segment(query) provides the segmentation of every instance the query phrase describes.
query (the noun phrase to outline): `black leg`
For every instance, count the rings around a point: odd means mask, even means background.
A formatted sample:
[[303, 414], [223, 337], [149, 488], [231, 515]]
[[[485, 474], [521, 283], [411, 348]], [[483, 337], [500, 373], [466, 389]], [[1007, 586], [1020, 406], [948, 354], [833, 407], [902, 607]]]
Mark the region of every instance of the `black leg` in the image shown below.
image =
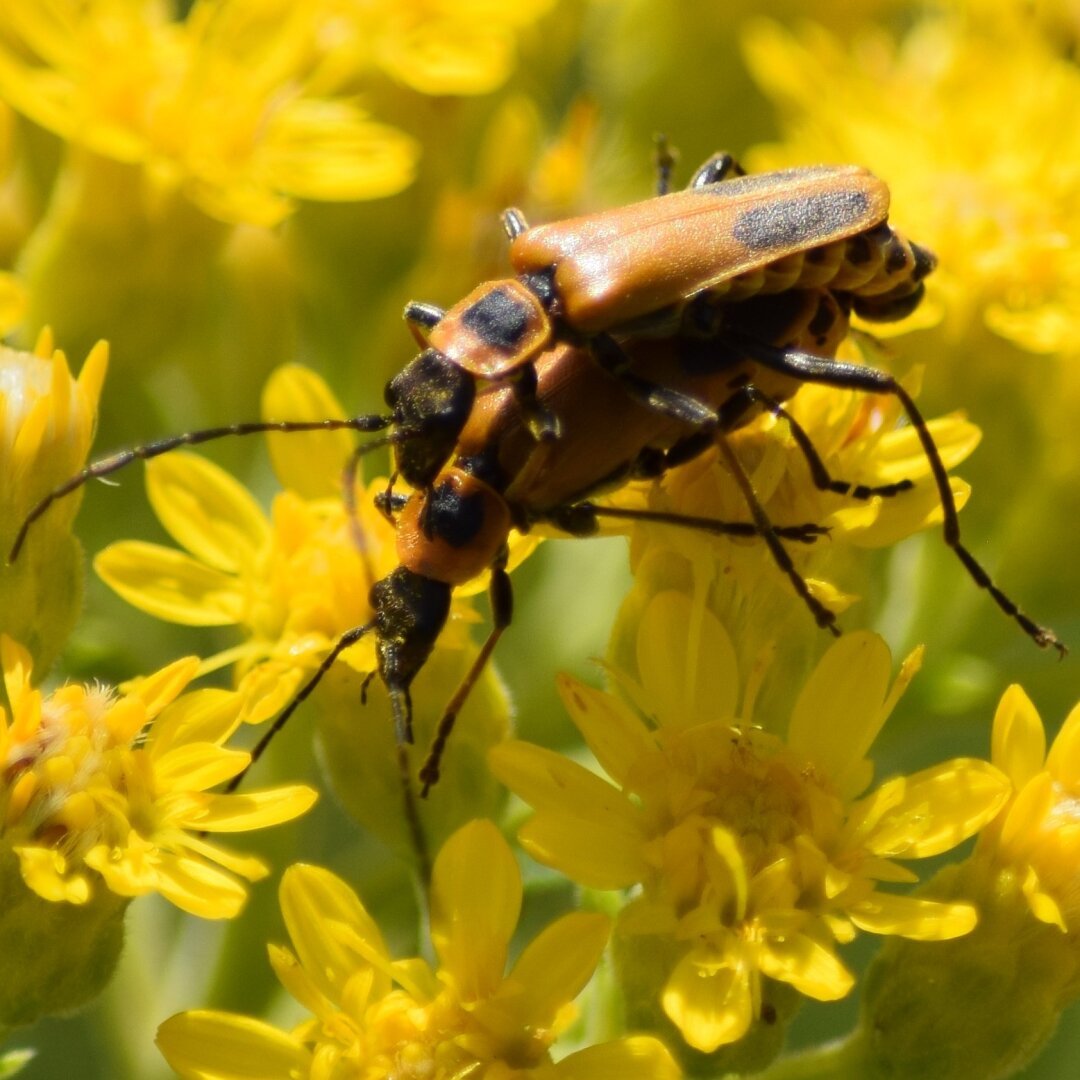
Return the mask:
[[414, 339], [422, 350], [427, 348], [427, 336], [442, 319], [445, 314], [445, 310], [429, 303], [410, 301], [406, 305], [403, 313], [403, 317]]
[[605, 371], [621, 383], [630, 397], [649, 408], [692, 426], [704, 427], [717, 425], [719, 421], [718, 413], [710, 406], [689, 395], [642, 378], [630, 371], [630, 358], [615, 339], [604, 333], [591, 339], [590, 346], [594, 358]]
[[662, 196], [670, 192], [670, 183], [674, 168], [677, 162], [677, 155], [671, 149], [666, 136], [662, 134], [658, 134], [655, 139], [655, 152], [654, 159], [656, 174], [656, 196]]
[[795, 349], [780, 349], [740, 335], [738, 343], [755, 362], [800, 381], [871, 393], [892, 395], [898, 399], [916, 432], [931, 469], [943, 509], [943, 530], [945, 542], [956, 554], [978, 586], [987, 590], [1002, 611], [1017, 622], [1021, 629], [1041, 647], [1052, 647], [1063, 655], [1067, 650], [1053, 630], [1035, 623], [993, 581], [988, 573], [961, 542], [958, 515], [946, 468], [924, 419], [908, 392], [890, 374], [869, 367], [827, 359]]
[[511, 241], [524, 232], [529, 228], [527, 221], [521, 211], [515, 208], [509, 208], [503, 212], [502, 219], [504, 230]]
[[[756, 522], [727, 522], [709, 518], [670, 512], [614, 507], [585, 501], [547, 511], [542, 519], [573, 536], [590, 536], [597, 531], [597, 519], [601, 517], [633, 521], [672, 525], [689, 528], [719, 536], [755, 537], [763, 534]], [[772, 526], [772, 531], [781, 539], [810, 544], [829, 533], [828, 527], [810, 523], [787, 526]]]
[[914, 485], [911, 480], [906, 479], [889, 484], [873, 486], [853, 484], [847, 481], [832, 478], [828, 470], [805, 430], [801, 426], [779, 401], [771, 397], [750, 383], [742, 388], [750, 399], [761, 404], [787, 423], [796, 442], [808, 465], [814, 485], [820, 490], [848, 496], [863, 501], [875, 496], [890, 497], [912, 489]]
[[745, 172], [731, 154], [724, 152], [715, 154], [699, 167], [693, 175], [688, 185], [688, 189], [696, 189], [711, 184], [718, 183], [731, 178], [745, 175]]
[[422, 786], [421, 794], [424, 798], [439, 779], [441, 761], [447, 742], [455, 724], [457, 716], [487, 664], [501, 635], [512, 622], [513, 598], [510, 578], [505, 569], [508, 553], [503, 549], [492, 566], [489, 594], [493, 623], [492, 629], [474, 661], [445, 710], [433, 737], [419, 775]]
[[516, 400], [532, 436], [537, 442], [546, 442], [559, 438], [561, 433], [561, 424], [558, 416], [540, 403], [537, 395], [538, 383], [536, 368], [533, 363], [527, 363], [517, 370], [509, 382]]

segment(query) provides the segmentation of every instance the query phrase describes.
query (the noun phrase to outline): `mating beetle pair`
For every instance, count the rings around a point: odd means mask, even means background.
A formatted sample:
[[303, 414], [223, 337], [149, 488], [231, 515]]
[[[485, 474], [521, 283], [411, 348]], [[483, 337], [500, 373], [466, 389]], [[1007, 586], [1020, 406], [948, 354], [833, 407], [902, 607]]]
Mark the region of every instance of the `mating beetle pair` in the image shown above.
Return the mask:
[[[255, 756], [346, 647], [374, 631], [380, 674], [390, 694], [399, 744], [412, 741], [409, 687], [430, 654], [448, 614], [451, 589], [490, 567], [494, 629], [445, 716], [421, 773], [425, 789], [438, 778], [439, 757], [456, 713], [510, 619], [512, 604], [504, 550], [510, 530], [545, 521], [576, 535], [595, 530], [598, 515], [634, 516], [718, 532], [761, 536], [820, 624], [836, 632], [834, 616], [811, 595], [782, 541], [810, 542], [823, 531], [813, 525], [773, 526], [741, 477], [753, 521], [730, 523], [600, 508], [589, 497], [631, 476], [656, 476], [719, 441], [732, 468], [740, 468], [723, 436], [765, 408], [787, 418], [817, 487], [858, 497], [899, 494], [910, 482], [864, 489], [830, 477], [813, 447], [781, 405], [805, 381], [897, 396], [918, 433], [943, 504], [945, 538], [974, 578], [1037, 644], [1063, 650], [1055, 634], [1024, 616], [960, 542], [956, 509], [944, 465], [922, 417], [904, 388], [882, 371], [832, 360], [852, 310], [867, 319], [897, 320], [918, 305], [933, 257], [889, 228], [887, 186], [862, 168], [823, 166], [743, 177], [728, 155], [717, 155], [698, 170], [687, 190], [553, 225], [529, 228], [516, 210], [504, 215], [516, 278], [486, 283], [448, 311], [410, 303], [404, 316], [424, 350], [386, 386], [390, 414], [312, 423], [262, 422], [189, 433], [123, 452], [91, 465], [46, 497], [25, 522], [12, 551], [13, 559], [30, 525], [56, 498], [129, 462], [229, 434], [331, 428], [387, 433], [359, 449], [391, 444], [397, 473], [416, 491], [410, 497], [384, 492], [379, 504], [396, 523], [400, 565], [372, 588], [373, 621], [345, 633], [256, 749]], [[660, 185], [663, 192], [671, 162], [663, 160]]]

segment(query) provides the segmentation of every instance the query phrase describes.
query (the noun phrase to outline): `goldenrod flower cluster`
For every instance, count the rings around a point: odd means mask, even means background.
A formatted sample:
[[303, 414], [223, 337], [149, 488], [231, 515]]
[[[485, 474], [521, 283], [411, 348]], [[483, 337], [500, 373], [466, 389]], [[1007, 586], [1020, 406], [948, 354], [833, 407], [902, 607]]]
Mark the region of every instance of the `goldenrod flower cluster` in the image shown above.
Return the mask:
[[[1080, 994], [1080, 722], [1071, 664], [1041, 655], [957, 553], [938, 483], [949, 485], [968, 551], [1034, 620], [1080, 642], [1075, 359], [1080, 338], [1080, 19], [1073, 3], [990, 0], [730, 3], [581, 0], [6, 0], [0, 22], [0, 546], [0, 940], [0, 1074], [239, 1080], [676, 1080], [680, 1076], [965, 1078], [1073, 1076], [1080, 1056], [1069, 1011]], [[402, 509], [428, 497], [398, 476], [401, 454], [429, 436], [397, 421], [385, 385], [425, 344], [398, 320], [406, 300], [450, 306], [483, 281], [510, 275], [499, 211], [519, 205], [530, 222], [565, 218], [651, 195], [649, 151], [658, 133], [679, 148], [673, 185], [710, 152], [731, 149], [752, 172], [820, 162], [863, 164], [890, 186], [890, 223], [938, 257], [922, 304], [900, 322], [874, 326], [844, 311], [828, 357], [888, 372], [918, 404], [949, 478], [936, 474], [901, 396], [805, 383], [777, 409], [753, 409], [678, 466], [586, 492], [600, 510], [600, 539], [564, 541], [552, 526], [511, 532], [493, 570], [455, 588], [434, 649], [406, 694], [414, 746], [401, 742], [402, 702], [384, 689], [387, 608], [379, 588], [408, 558]], [[504, 561], [515, 589], [513, 621], [479, 675], [488, 591], [499, 601]], [[751, 529], [725, 536], [679, 519], [746, 525], [756, 512], [775, 524], [790, 567]], [[439, 781], [421, 797], [416, 775], [430, 746], [442, 747]], [[597, 438], [627, 422], [593, 407]], [[182, 430], [199, 433], [166, 449], [152, 440]], [[1052, 737], [1039, 714], [1066, 717]]]

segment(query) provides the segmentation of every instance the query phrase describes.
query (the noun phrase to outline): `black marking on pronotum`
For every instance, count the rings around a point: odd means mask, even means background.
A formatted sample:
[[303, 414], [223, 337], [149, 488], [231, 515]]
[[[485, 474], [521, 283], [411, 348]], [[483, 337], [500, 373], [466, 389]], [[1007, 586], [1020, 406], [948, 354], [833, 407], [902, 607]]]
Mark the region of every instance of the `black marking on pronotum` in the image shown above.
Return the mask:
[[733, 237], [752, 251], [762, 251], [799, 244], [805, 246], [828, 240], [843, 232], [868, 214], [870, 204], [867, 195], [859, 191], [835, 191], [783, 199], [777, 198], [767, 204], [741, 211], [732, 229]]
[[481, 494], [463, 495], [449, 482], [444, 482], [435, 488], [425, 502], [420, 519], [421, 528], [429, 539], [441, 539], [454, 548], [463, 548], [470, 544], [481, 531], [484, 524], [484, 499]]
[[500, 288], [492, 288], [480, 299], [466, 310], [461, 317], [462, 324], [488, 345], [510, 352], [516, 348], [528, 330], [531, 312], [520, 299], [508, 290]]

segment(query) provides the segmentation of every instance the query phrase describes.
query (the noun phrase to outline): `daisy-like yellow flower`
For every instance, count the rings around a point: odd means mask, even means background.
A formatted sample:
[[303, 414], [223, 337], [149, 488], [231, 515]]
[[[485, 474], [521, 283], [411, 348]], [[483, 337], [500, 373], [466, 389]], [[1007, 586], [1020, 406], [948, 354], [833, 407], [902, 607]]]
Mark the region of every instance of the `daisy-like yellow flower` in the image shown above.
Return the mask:
[[521, 908], [522, 880], [511, 851], [493, 824], [475, 820], [450, 837], [435, 861], [431, 897], [431, 938], [440, 965], [435, 971], [420, 957], [394, 961], [374, 921], [346, 884], [325, 870], [299, 864], [288, 869], [281, 884], [281, 907], [294, 950], [272, 945], [269, 958], [280, 981], [313, 1016], [287, 1033], [253, 1018], [208, 1011], [182, 1013], [161, 1026], [157, 1042], [170, 1065], [183, 1077], [235, 1080], [257, 1076], [262, 1080], [339, 1080], [361, 1076], [374, 1080], [405, 1076], [570, 1079], [605, 1075], [636, 1080], [674, 1080], [679, 1071], [662, 1044], [649, 1037], [629, 1038], [585, 1048], [553, 1062], [550, 1051], [575, 1014], [571, 1003], [591, 977], [609, 934], [609, 919], [601, 914], [577, 913], [563, 916], [533, 938], [507, 972], [508, 950]]
[[760, 84], [779, 106], [784, 118], [785, 142], [751, 155], [756, 168], [812, 160], [852, 161], [867, 165], [889, 182], [894, 216], [904, 229], [939, 255], [939, 268], [928, 282], [931, 297], [944, 297], [950, 324], [959, 337], [978, 321], [1022, 349], [1038, 352], [1075, 351], [1080, 331], [1080, 132], [1073, 120], [1080, 95], [1080, 69], [1043, 36], [1025, 4], [1007, 21], [958, 12], [924, 18], [899, 43], [869, 29], [849, 46], [820, 28], [806, 27], [796, 36], [772, 22], [754, 22], [745, 36], [747, 58]]
[[337, 0], [335, 26], [339, 51], [351, 55], [358, 68], [365, 61], [375, 64], [398, 82], [420, 93], [439, 97], [486, 94], [504, 84], [515, 66], [517, 38], [553, 7], [555, 0], [524, 0], [510, 5], [484, 0], [382, 0], [376, 3], [357, 4], [349, 0]]
[[[270, 444], [275, 470], [288, 489], [275, 497], [269, 519], [253, 496], [224, 470], [193, 454], [169, 454], [147, 463], [149, 499], [164, 526], [185, 550], [128, 540], [110, 546], [94, 559], [97, 573], [131, 604], [157, 617], [186, 625], [239, 627], [245, 640], [206, 662], [210, 668], [234, 664], [247, 705], [244, 719], [261, 723], [282, 708], [345, 631], [371, 623], [370, 588], [398, 565], [394, 528], [373, 505], [373, 496], [387, 486], [384, 478], [356, 487], [354, 520], [342, 501], [342, 470], [355, 445], [349, 432], [273, 435]], [[373, 687], [371, 709], [362, 712], [360, 680], [377, 669], [373, 632], [345, 651], [316, 696], [326, 760], [339, 793], [355, 817], [401, 851], [411, 850], [400, 808], [400, 780], [386, 697]], [[509, 710], [504, 692], [490, 673], [461, 717], [434, 808], [421, 808], [435, 836], [443, 836], [467, 819], [495, 810], [499, 787], [484, 776], [482, 761], [486, 748], [505, 734]], [[456, 590], [449, 621], [413, 690], [417, 745], [426, 746], [451, 694], [473, 659], [470, 625], [478, 619], [467, 598], [486, 587], [483, 578]], [[291, 364], [273, 375], [264, 394], [264, 415], [309, 420], [346, 415], [325, 384], [309, 370]], [[515, 545], [515, 565], [532, 546], [526, 541]]]
[[855, 980], [834, 949], [862, 930], [931, 941], [963, 935], [975, 925], [976, 911], [967, 903], [938, 903], [897, 894], [881, 887], [916, 880], [901, 862], [945, 852], [987, 823], [1008, 798], [1003, 774], [986, 762], [958, 759], [869, 788], [873, 769], [867, 751], [920, 663], [918, 653], [909, 657], [890, 688], [890, 652], [879, 638], [867, 632], [845, 635], [829, 650], [800, 691], [784, 739], [756, 725], [751, 715], [754, 674], [744, 677], [743, 703], [734, 646], [718, 619], [679, 593], [655, 595], [639, 623], [636, 680], [615, 673], [628, 702], [564, 677], [559, 688], [573, 720], [610, 781], [544, 748], [510, 741], [489, 754], [494, 773], [536, 810], [519, 835], [531, 856], [591, 888], [637, 890], [620, 914], [617, 929], [623, 984], [635, 1015], [655, 1000], [691, 1048], [709, 1053], [745, 1037], [767, 1005], [772, 1021], [779, 1015], [778, 982], [819, 1001], [844, 997]]
[[62, 502], [37, 527], [16, 562], [10, 566], [6, 560], [19, 526], [38, 501], [52, 488], [82, 467], [93, 436], [100, 392], [108, 361], [108, 347], [102, 342], [91, 351], [77, 379], [72, 377], [64, 352], [55, 349], [50, 332], [42, 332], [33, 353], [0, 346], [0, 549], [0, 628], [23, 642], [33, 655], [39, 679], [44, 675], [68, 636], [82, 604], [82, 551], [70, 532], [79, 501], [77, 497]]
[[175, 18], [167, 4], [145, 0], [44, 0], [15, 0], [0, 11], [0, 95], [41, 126], [104, 157], [143, 166], [158, 184], [183, 190], [207, 214], [222, 221], [273, 225], [289, 213], [293, 199], [362, 199], [389, 196], [410, 184], [419, 149], [409, 135], [371, 118], [355, 99], [340, 92], [341, 72], [329, 87], [324, 69], [335, 39], [335, 4], [197, 0], [184, 20]]
[[947, 1080], [978, 1076], [1017, 1076], [1049, 1039], [1063, 1010], [1077, 999], [1080, 981], [1080, 706], [1073, 709], [1047, 752], [1045, 730], [1033, 703], [1017, 684], [1002, 695], [993, 723], [992, 759], [1011, 784], [1008, 801], [980, 835], [973, 854], [962, 863], [944, 868], [924, 889], [928, 896], [977, 905], [981, 919], [974, 933], [929, 951], [899, 941], [890, 942], [871, 965], [859, 1028], [836, 1049], [855, 1075], [926, 1075], [928, 1058], [933, 1058], [932, 1074]]
[[[829, 531], [812, 543], [784, 542], [797, 568], [806, 580], [813, 595], [833, 613], [843, 613], [857, 598], [844, 589], [859, 584], [850, 549], [880, 549], [942, 521], [940, 497], [914, 426], [900, 422], [904, 414], [896, 398], [807, 384], [785, 406], [806, 433], [832, 478], [874, 488], [907, 480], [915, 486], [896, 495], [860, 500], [815, 488], [806, 459], [785, 420], [765, 414], [727, 437], [762, 506], [774, 525], [816, 524]], [[788, 660], [818, 647], [821, 631], [761, 540], [718, 537], [687, 527], [641, 523], [631, 527], [631, 565], [635, 575], [635, 589], [623, 610], [628, 617], [658, 590], [693, 587], [707, 591], [710, 605], [736, 641], [743, 664], [779, 643]], [[731, 522], [751, 519], [744, 497], [721, 452], [713, 449], [651, 483], [631, 485], [611, 498], [618, 505]], [[927, 421], [946, 469], [963, 461], [978, 444], [981, 432], [958, 413]], [[633, 669], [634, 631], [631, 617], [615, 632], [629, 637], [616, 650], [616, 661]], [[949, 481], [958, 508], [965, 504], [970, 488], [957, 477]], [[840, 356], [853, 359], [856, 351], [846, 342]], [[913, 393], [918, 380], [909, 376], [904, 381]]]
[[1054, 926], [1072, 938], [1080, 936], [1080, 704], [1071, 711], [1047, 753], [1044, 727], [1032, 702], [1020, 686], [1012, 684], [1003, 695], [993, 721], [992, 761], [1012, 781], [1013, 796], [994, 824], [981, 835], [975, 858], [1005, 869], [1016, 880], [1035, 919]]
[[[209, 661], [212, 667], [237, 662], [243, 674], [258, 665], [257, 683], [275, 685], [274, 698], [259, 709], [258, 721], [289, 697], [302, 673], [312, 671], [344, 631], [371, 621], [370, 587], [398, 564], [394, 528], [374, 506], [374, 496], [387, 487], [385, 477], [356, 487], [354, 521], [343, 502], [342, 472], [356, 445], [350, 433], [343, 431], [270, 436], [270, 448], [275, 470], [286, 489], [275, 498], [269, 519], [253, 496], [225, 471], [196, 455], [175, 452], [147, 463], [147, 488], [151, 504], [165, 528], [185, 550], [136, 541], [116, 542], [97, 556], [94, 567], [105, 581], [135, 607], [168, 621], [195, 626], [239, 626], [246, 642]], [[346, 415], [320, 377], [297, 365], [288, 365], [273, 374], [264, 394], [263, 415], [308, 420]], [[458, 604], [439, 645], [461, 651], [467, 642], [468, 609]], [[341, 657], [362, 675], [375, 670], [374, 639], [368, 636]], [[458, 592], [464, 596], [483, 588], [483, 582]]]
[[202, 834], [240, 832], [286, 822], [308, 810], [316, 794], [306, 786], [283, 787], [238, 795], [215, 795], [207, 790], [237, 775], [249, 757], [222, 745], [239, 724], [240, 700], [237, 694], [214, 689], [181, 694], [199, 668], [197, 657], [180, 660], [138, 681], [122, 696], [103, 686], [69, 684], [47, 695], [31, 687], [31, 660], [28, 652], [5, 635], [0, 641], [0, 653], [10, 714], [0, 710], [0, 742], [4, 764], [3, 846], [17, 857], [26, 886], [46, 901], [85, 904], [101, 886], [124, 898], [158, 892], [185, 911], [209, 918], [233, 917], [243, 906], [247, 891], [235, 878], [260, 879], [267, 871], [263, 863], [207, 841]]

